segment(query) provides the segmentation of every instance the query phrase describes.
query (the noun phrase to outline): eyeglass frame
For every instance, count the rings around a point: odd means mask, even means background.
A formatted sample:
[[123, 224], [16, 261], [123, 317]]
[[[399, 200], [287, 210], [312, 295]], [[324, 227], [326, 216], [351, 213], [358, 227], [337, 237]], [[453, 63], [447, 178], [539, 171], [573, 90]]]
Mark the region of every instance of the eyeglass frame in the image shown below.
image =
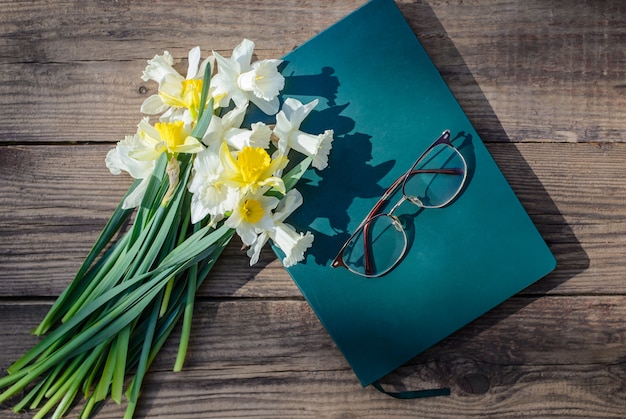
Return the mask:
[[[335, 268], [340, 267], [346, 268], [350, 272], [366, 278], [377, 278], [383, 276], [395, 268], [405, 256], [408, 249], [408, 241], [404, 227], [397, 217], [393, 214], [406, 200], [420, 208], [429, 209], [443, 208], [455, 200], [463, 189], [467, 178], [467, 163], [461, 152], [451, 142], [449, 130], [445, 130], [415, 161], [407, 172], [400, 176], [385, 192], [343, 245], [331, 263], [331, 267]], [[366, 227], [375, 219], [383, 216], [390, 217], [395, 225], [404, 236], [404, 248], [399, 258], [390, 267], [378, 274], [372, 274], [360, 273], [350, 268], [343, 259], [343, 255], [346, 249], [358, 233], [363, 232], [365, 243], [367, 235]], [[406, 181], [413, 175], [421, 173], [450, 174], [462, 174], [458, 172], [462, 172], [463, 178], [457, 191], [444, 203], [437, 205], [426, 205], [414, 196], [408, 196], [405, 192]], [[437, 146], [442, 144], [451, 147], [458, 155], [463, 163], [463, 168], [445, 169], [434, 169], [414, 170], [421, 160], [426, 156]], [[387, 201], [397, 190], [402, 184], [402, 196], [392, 208], [385, 213], [377, 213]], [[368, 251], [364, 251], [365, 263], [365, 272], [372, 270], [368, 268], [371, 264]]]

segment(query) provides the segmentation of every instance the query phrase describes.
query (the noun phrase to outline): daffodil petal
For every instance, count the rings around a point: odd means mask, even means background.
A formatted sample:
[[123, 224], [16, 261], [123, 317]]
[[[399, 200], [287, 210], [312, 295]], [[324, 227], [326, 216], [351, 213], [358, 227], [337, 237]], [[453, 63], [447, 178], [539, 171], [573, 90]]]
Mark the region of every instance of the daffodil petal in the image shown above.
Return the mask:
[[278, 222], [282, 222], [298, 208], [303, 204], [303, 198], [300, 192], [295, 189], [291, 189], [281, 200], [278, 205], [274, 214], [274, 221], [278, 223]]
[[258, 262], [261, 251], [263, 247], [269, 238], [268, 234], [265, 231], [260, 233], [247, 251], [247, 254], [250, 258], [250, 267]]
[[279, 152], [284, 155], [288, 154], [289, 146], [289, 137], [293, 129], [292, 125], [284, 112], [284, 107], [276, 116], [276, 125], [273, 131], [278, 139], [277, 147]]
[[218, 73], [212, 79], [212, 83], [224, 82], [228, 81], [228, 84], [234, 84], [239, 73], [238, 64], [234, 60], [228, 59], [224, 57], [217, 52], [213, 51], [213, 55], [217, 62]]
[[267, 115], [275, 115], [278, 111], [280, 107], [280, 102], [278, 97], [274, 97], [271, 101], [267, 101], [256, 96], [250, 91], [246, 96], [248, 100], [253, 103], [263, 112]]
[[152, 173], [154, 169], [154, 160], [138, 160], [133, 158], [128, 154], [120, 153], [120, 158], [126, 170], [133, 178], [138, 179], [144, 179], [149, 177]]
[[281, 177], [271, 177], [266, 179], [259, 183], [260, 186], [266, 186], [271, 187], [283, 194], [287, 191], [286, 190], [284, 182]]
[[125, 209], [135, 208], [139, 206], [144, 196], [148, 186], [150, 178], [148, 177], [143, 179], [137, 187], [127, 196], [122, 205], [122, 208]]
[[243, 91], [239, 90], [233, 90], [230, 96], [236, 107], [243, 107], [248, 105], [249, 99], [248, 95], [246, 95]]
[[201, 141], [206, 145], [212, 147], [221, 144], [222, 138], [223, 140], [225, 130], [222, 118], [216, 116], [212, 116], [208, 127]]
[[241, 43], [235, 47], [233, 51], [232, 58], [238, 63], [239, 67], [239, 73], [244, 72], [249, 69], [254, 47], [255, 46], [254, 42], [248, 39], [244, 39]]
[[117, 148], [109, 150], [105, 158], [105, 164], [112, 174], [117, 175], [121, 174], [121, 170], [125, 170], [120, 158], [119, 152]]
[[200, 142], [195, 138], [191, 136], [187, 136], [183, 143], [172, 148], [172, 151], [178, 153], [191, 153], [195, 154], [203, 150], [204, 148], [201, 142]]
[[242, 124], [245, 117], [245, 114], [247, 110], [248, 105], [247, 103], [241, 107], [237, 107], [225, 114], [222, 118], [224, 126], [230, 128], [240, 128]]
[[230, 151], [226, 142], [223, 142], [220, 148], [219, 153], [220, 164], [225, 172], [238, 172], [237, 163]]
[[167, 110], [169, 106], [163, 102], [162, 98], [157, 94], [155, 94], [150, 96], [142, 103], [141, 108], [141, 112], [147, 114], [152, 115], [161, 113]]
[[141, 76], [142, 80], [147, 81], [152, 80], [160, 83], [163, 78], [168, 74], [176, 73], [173, 67], [173, 58], [168, 51], [164, 51], [164, 55], [155, 55], [153, 59], [149, 60], [146, 68]]
[[240, 150], [247, 146], [256, 147], [265, 149], [269, 146], [271, 134], [271, 129], [265, 124], [261, 122], [258, 122], [251, 125], [252, 130], [242, 129], [235, 129], [235, 128], [227, 130], [224, 135], [224, 140], [231, 146], [239, 150]]
[[198, 73], [198, 69], [201, 57], [201, 53], [200, 49], [197, 45], [189, 51], [188, 58], [188, 68], [186, 76], [186, 79], [190, 79], [195, 78], [196, 74]]
[[190, 210], [191, 208], [191, 224], [195, 224], [203, 220], [209, 213], [209, 208], [203, 205], [202, 201], [197, 194], [192, 195], [191, 205]]
[[314, 237], [309, 231], [306, 234], [298, 233], [291, 225], [283, 223], [278, 223], [270, 235], [270, 236], [274, 242], [285, 254], [282, 262], [285, 267], [291, 267], [303, 259], [306, 251], [313, 243]]
[[138, 125], [138, 129], [142, 138], [154, 144], [160, 142], [160, 135], [158, 131], [149, 122], [149, 118], [143, 118]]
[[284, 103], [282, 109], [286, 117], [289, 121], [292, 129], [294, 130], [298, 130], [303, 121], [317, 105], [319, 101], [316, 99], [304, 105], [298, 100], [293, 98], [287, 98]]

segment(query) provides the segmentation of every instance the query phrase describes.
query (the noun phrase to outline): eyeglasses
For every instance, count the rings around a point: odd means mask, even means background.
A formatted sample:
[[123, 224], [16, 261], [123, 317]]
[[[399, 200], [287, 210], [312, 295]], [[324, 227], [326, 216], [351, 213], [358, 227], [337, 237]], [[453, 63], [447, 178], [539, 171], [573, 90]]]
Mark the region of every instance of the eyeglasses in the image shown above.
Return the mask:
[[[408, 246], [407, 234], [403, 223], [394, 213], [403, 202], [407, 201], [421, 208], [441, 208], [452, 202], [462, 190], [467, 174], [467, 164], [460, 152], [452, 145], [448, 129], [426, 149], [409, 170], [394, 182], [381, 197], [353, 234], [344, 244], [331, 264], [332, 267], [343, 267], [358, 275], [371, 278], [383, 276], [394, 268], [406, 254]], [[387, 213], [380, 213], [383, 207], [401, 185], [402, 197]]]

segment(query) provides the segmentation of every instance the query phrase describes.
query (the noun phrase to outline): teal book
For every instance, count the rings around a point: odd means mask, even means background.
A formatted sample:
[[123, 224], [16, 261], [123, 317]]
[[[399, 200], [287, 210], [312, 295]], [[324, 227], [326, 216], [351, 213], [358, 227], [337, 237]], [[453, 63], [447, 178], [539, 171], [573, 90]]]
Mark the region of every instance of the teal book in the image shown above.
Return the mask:
[[[320, 133], [329, 128], [336, 134], [327, 169], [320, 171], [310, 169], [298, 185], [305, 202], [288, 220], [299, 231], [311, 231], [316, 237], [304, 261], [287, 270], [364, 386], [371, 384], [552, 271], [556, 264], [554, 257], [458, 103], [393, 1], [373, 0], [285, 56], [282, 71], [286, 81], [283, 98], [292, 97], [306, 103], [318, 98], [319, 104], [300, 128], [305, 132]], [[445, 130], [449, 130], [452, 142], [467, 161], [467, 177], [462, 191], [452, 203], [439, 209], [420, 209], [405, 201], [407, 215], [412, 213], [407, 254], [393, 270], [379, 278], [366, 278], [330, 265], [339, 250], [391, 184], [410, 168], [423, 151]]]

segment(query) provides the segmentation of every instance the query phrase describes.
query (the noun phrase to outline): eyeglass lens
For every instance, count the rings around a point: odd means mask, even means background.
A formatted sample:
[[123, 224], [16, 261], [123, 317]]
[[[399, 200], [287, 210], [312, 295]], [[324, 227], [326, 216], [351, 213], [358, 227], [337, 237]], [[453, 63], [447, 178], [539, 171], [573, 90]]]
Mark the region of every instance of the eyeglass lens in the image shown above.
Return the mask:
[[398, 220], [386, 214], [380, 214], [373, 217], [358, 230], [344, 251], [343, 260], [350, 271], [365, 276], [379, 276], [390, 270], [404, 254], [406, 247], [406, 235]]
[[464, 181], [464, 160], [456, 149], [446, 144], [437, 144], [415, 164], [404, 184], [403, 191], [407, 197], [416, 197], [424, 208], [439, 208], [450, 202], [460, 190]]

